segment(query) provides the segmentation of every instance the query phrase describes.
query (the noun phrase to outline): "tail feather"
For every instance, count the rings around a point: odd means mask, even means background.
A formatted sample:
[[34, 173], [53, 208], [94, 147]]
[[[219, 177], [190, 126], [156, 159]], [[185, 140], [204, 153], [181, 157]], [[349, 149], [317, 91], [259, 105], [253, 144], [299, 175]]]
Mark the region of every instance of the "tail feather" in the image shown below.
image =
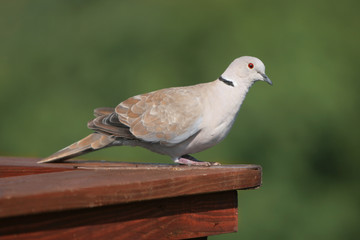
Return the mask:
[[110, 135], [95, 132], [82, 139], [75, 143], [61, 150], [42, 160], [37, 163], [61, 162], [67, 159], [75, 157], [81, 155], [107, 147], [112, 146], [113, 141], [114, 143], [115, 138]]

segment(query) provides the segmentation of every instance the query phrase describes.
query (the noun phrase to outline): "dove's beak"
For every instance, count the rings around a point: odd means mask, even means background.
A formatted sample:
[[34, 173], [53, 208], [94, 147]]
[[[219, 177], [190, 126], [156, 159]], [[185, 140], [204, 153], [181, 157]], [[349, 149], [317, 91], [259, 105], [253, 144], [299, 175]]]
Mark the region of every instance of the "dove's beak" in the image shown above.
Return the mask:
[[270, 80], [266, 74], [261, 73], [262, 77], [263, 77], [263, 81], [267, 82], [268, 84], [272, 85], [272, 81]]

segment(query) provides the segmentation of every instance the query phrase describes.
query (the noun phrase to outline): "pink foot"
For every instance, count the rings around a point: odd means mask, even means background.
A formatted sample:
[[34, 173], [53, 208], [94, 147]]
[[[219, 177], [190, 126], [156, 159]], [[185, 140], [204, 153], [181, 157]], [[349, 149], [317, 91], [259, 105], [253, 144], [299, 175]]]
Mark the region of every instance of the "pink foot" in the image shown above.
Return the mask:
[[182, 156], [176, 160], [174, 161], [182, 165], [200, 166], [204, 166], [221, 165], [220, 163], [216, 162], [207, 162], [198, 160], [195, 158], [189, 155], [184, 155]]

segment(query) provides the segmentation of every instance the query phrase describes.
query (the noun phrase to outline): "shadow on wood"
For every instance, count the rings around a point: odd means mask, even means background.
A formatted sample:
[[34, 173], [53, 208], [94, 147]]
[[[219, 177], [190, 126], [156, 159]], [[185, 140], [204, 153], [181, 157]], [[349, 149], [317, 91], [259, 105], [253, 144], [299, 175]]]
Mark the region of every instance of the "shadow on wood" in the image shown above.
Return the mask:
[[236, 191], [224, 192], [147, 201], [86, 209], [16, 217], [5, 218], [0, 220], [0, 234], [7, 239], [71, 239], [75, 233], [79, 239], [177, 239], [192, 238], [202, 236], [206, 236], [228, 232], [233, 232], [237, 230], [237, 202]]

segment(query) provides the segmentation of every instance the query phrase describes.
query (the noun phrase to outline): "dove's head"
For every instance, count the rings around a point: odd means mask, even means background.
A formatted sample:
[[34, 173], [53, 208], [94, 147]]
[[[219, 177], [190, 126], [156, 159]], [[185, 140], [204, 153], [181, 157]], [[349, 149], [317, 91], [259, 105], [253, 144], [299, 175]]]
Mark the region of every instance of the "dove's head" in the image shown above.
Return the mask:
[[265, 66], [261, 60], [257, 58], [248, 56], [244, 56], [238, 58], [233, 61], [221, 76], [221, 78], [231, 82], [234, 86], [239, 85], [245, 84], [250, 86], [256, 81], [264, 81], [272, 85], [272, 83], [265, 73]]

